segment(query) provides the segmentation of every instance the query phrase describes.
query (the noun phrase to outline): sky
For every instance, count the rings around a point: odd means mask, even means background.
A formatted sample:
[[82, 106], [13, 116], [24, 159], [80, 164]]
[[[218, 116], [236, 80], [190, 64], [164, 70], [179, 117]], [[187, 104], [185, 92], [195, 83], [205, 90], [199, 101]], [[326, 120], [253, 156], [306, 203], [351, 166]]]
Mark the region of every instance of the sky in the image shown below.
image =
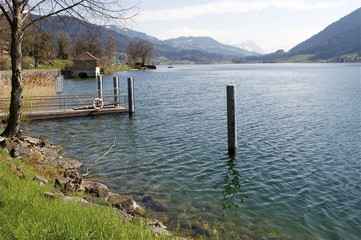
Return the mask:
[[190, 0], [128, 0], [128, 4], [139, 2], [139, 13], [128, 27], [133, 30], [139, 31], [163, 40], [183, 36], [209, 36], [222, 43], [231, 44], [240, 43], [251, 39], [267, 53], [282, 49], [287, 51], [296, 45], [316, 34], [332, 23], [361, 7], [361, 0]]

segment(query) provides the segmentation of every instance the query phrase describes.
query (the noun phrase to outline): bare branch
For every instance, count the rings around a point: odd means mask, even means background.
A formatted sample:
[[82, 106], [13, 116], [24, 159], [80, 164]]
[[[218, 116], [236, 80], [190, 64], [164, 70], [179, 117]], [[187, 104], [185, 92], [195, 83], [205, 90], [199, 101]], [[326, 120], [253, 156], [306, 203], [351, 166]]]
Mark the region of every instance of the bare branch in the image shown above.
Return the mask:
[[[86, 0], [82, 0], [72, 5], [70, 5], [57, 11], [49, 13], [50, 14], [45, 15], [33, 20], [28, 24], [24, 26], [24, 29], [28, 27], [28, 26], [37, 22], [43, 19], [51, 16], [60, 14], [62, 12], [66, 11], [79, 5]], [[30, 9], [26, 15], [25, 16], [26, 19], [28, 19], [33, 10], [38, 6], [46, 0], [42, 0], [39, 4]]]
[[0, 8], [3, 13], [3, 14], [9, 23], [13, 22], [12, 21], [9, 15], [7, 10], [4, 8], [2, 4], [0, 4]]

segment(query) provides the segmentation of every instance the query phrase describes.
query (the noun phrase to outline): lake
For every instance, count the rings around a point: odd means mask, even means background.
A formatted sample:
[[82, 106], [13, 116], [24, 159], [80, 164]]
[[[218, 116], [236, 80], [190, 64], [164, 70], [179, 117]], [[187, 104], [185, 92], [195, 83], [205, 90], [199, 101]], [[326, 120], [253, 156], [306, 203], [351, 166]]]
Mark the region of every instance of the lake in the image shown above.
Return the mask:
[[[135, 84], [136, 114], [132, 117], [125, 115], [113, 115], [32, 122], [23, 127], [35, 137], [45, 133], [55, 144], [61, 144], [68, 155], [86, 164], [102, 155], [109, 147], [116, 135], [116, 145], [108, 155], [96, 163], [90, 170], [90, 175], [119, 193], [146, 194], [166, 205], [166, 210], [149, 214], [162, 220], [171, 229], [182, 229], [191, 224], [195, 229], [210, 228], [218, 229], [218, 236], [235, 239], [271, 239], [359, 239], [361, 235], [361, 64], [246, 64], [242, 65], [187, 65], [170, 68], [159, 66], [157, 70], [147, 71], [119, 72], [112, 75], [121, 77], [120, 84], [121, 92], [126, 93], [126, 77], [134, 77]], [[236, 84], [237, 104], [238, 150], [236, 156], [230, 156], [227, 151], [226, 88], [228, 84]], [[66, 80], [65, 92], [74, 94], [97, 89], [97, 81], [91, 80]], [[104, 88], [112, 88], [112, 77], [104, 77]]]

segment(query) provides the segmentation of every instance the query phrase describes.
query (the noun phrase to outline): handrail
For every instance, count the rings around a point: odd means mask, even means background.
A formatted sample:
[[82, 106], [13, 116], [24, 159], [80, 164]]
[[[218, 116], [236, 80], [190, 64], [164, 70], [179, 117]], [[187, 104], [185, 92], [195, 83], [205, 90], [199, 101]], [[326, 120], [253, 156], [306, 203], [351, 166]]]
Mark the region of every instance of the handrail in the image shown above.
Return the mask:
[[[36, 96], [23, 99], [23, 106], [26, 111], [30, 112], [60, 109], [66, 110], [67, 109], [75, 109], [85, 107], [91, 108], [93, 101], [98, 96], [96, 94], [92, 95], [71, 95], [49, 96]], [[114, 106], [121, 106], [127, 108], [128, 99], [128, 95], [124, 95], [104, 94], [103, 97], [103, 103], [105, 107]], [[10, 103], [10, 98], [0, 98], [0, 111], [8, 112], [8, 108]], [[115, 101], [116, 98], [119, 101]]]

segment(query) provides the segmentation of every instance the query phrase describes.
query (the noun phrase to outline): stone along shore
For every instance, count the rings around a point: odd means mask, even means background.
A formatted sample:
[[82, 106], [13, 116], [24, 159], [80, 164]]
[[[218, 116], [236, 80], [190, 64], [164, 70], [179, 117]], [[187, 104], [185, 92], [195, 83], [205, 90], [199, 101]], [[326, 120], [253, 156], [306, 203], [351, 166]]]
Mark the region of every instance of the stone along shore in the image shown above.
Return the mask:
[[[85, 207], [89, 207], [95, 205], [107, 205], [116, 208], [118, 216], [123, 219], [130, 220], [137, 216], [144, 216], [145, 212], [144, 208], [135, 202], [132, 195], [122, 195], [117, 193], [111, 192], [107, 186], [101, 183], [87, 179], [80, 174], [78, 170], [84, 165], [76, 160], [69, 159], [61, 155], [61, 147], [51, 144], [46, 136], [42, 136], [38, 139], [26, 136], [20, 133], [17, 137], [5, 139], [0, 137], [0, 145], [8, 150], [12, 157], [30, 161], [32, 165], [39, 167], [52, 167], [57, 174], [56, 180], [50, 180], [43, 176], [34, 176], [34, 181], [37, 181], [40, 185], [49, 184], [54, 184], [53, 192], [44, 192], [44, 197], [56, 199], [66, 202], [77, 202]], [[162, 223], [155, 219], [141, 218], [144, 222], [154, 234], [160, 235], [171, 236]], [[81, 197], [69, 196], [75, 192], [79, 192]]]

